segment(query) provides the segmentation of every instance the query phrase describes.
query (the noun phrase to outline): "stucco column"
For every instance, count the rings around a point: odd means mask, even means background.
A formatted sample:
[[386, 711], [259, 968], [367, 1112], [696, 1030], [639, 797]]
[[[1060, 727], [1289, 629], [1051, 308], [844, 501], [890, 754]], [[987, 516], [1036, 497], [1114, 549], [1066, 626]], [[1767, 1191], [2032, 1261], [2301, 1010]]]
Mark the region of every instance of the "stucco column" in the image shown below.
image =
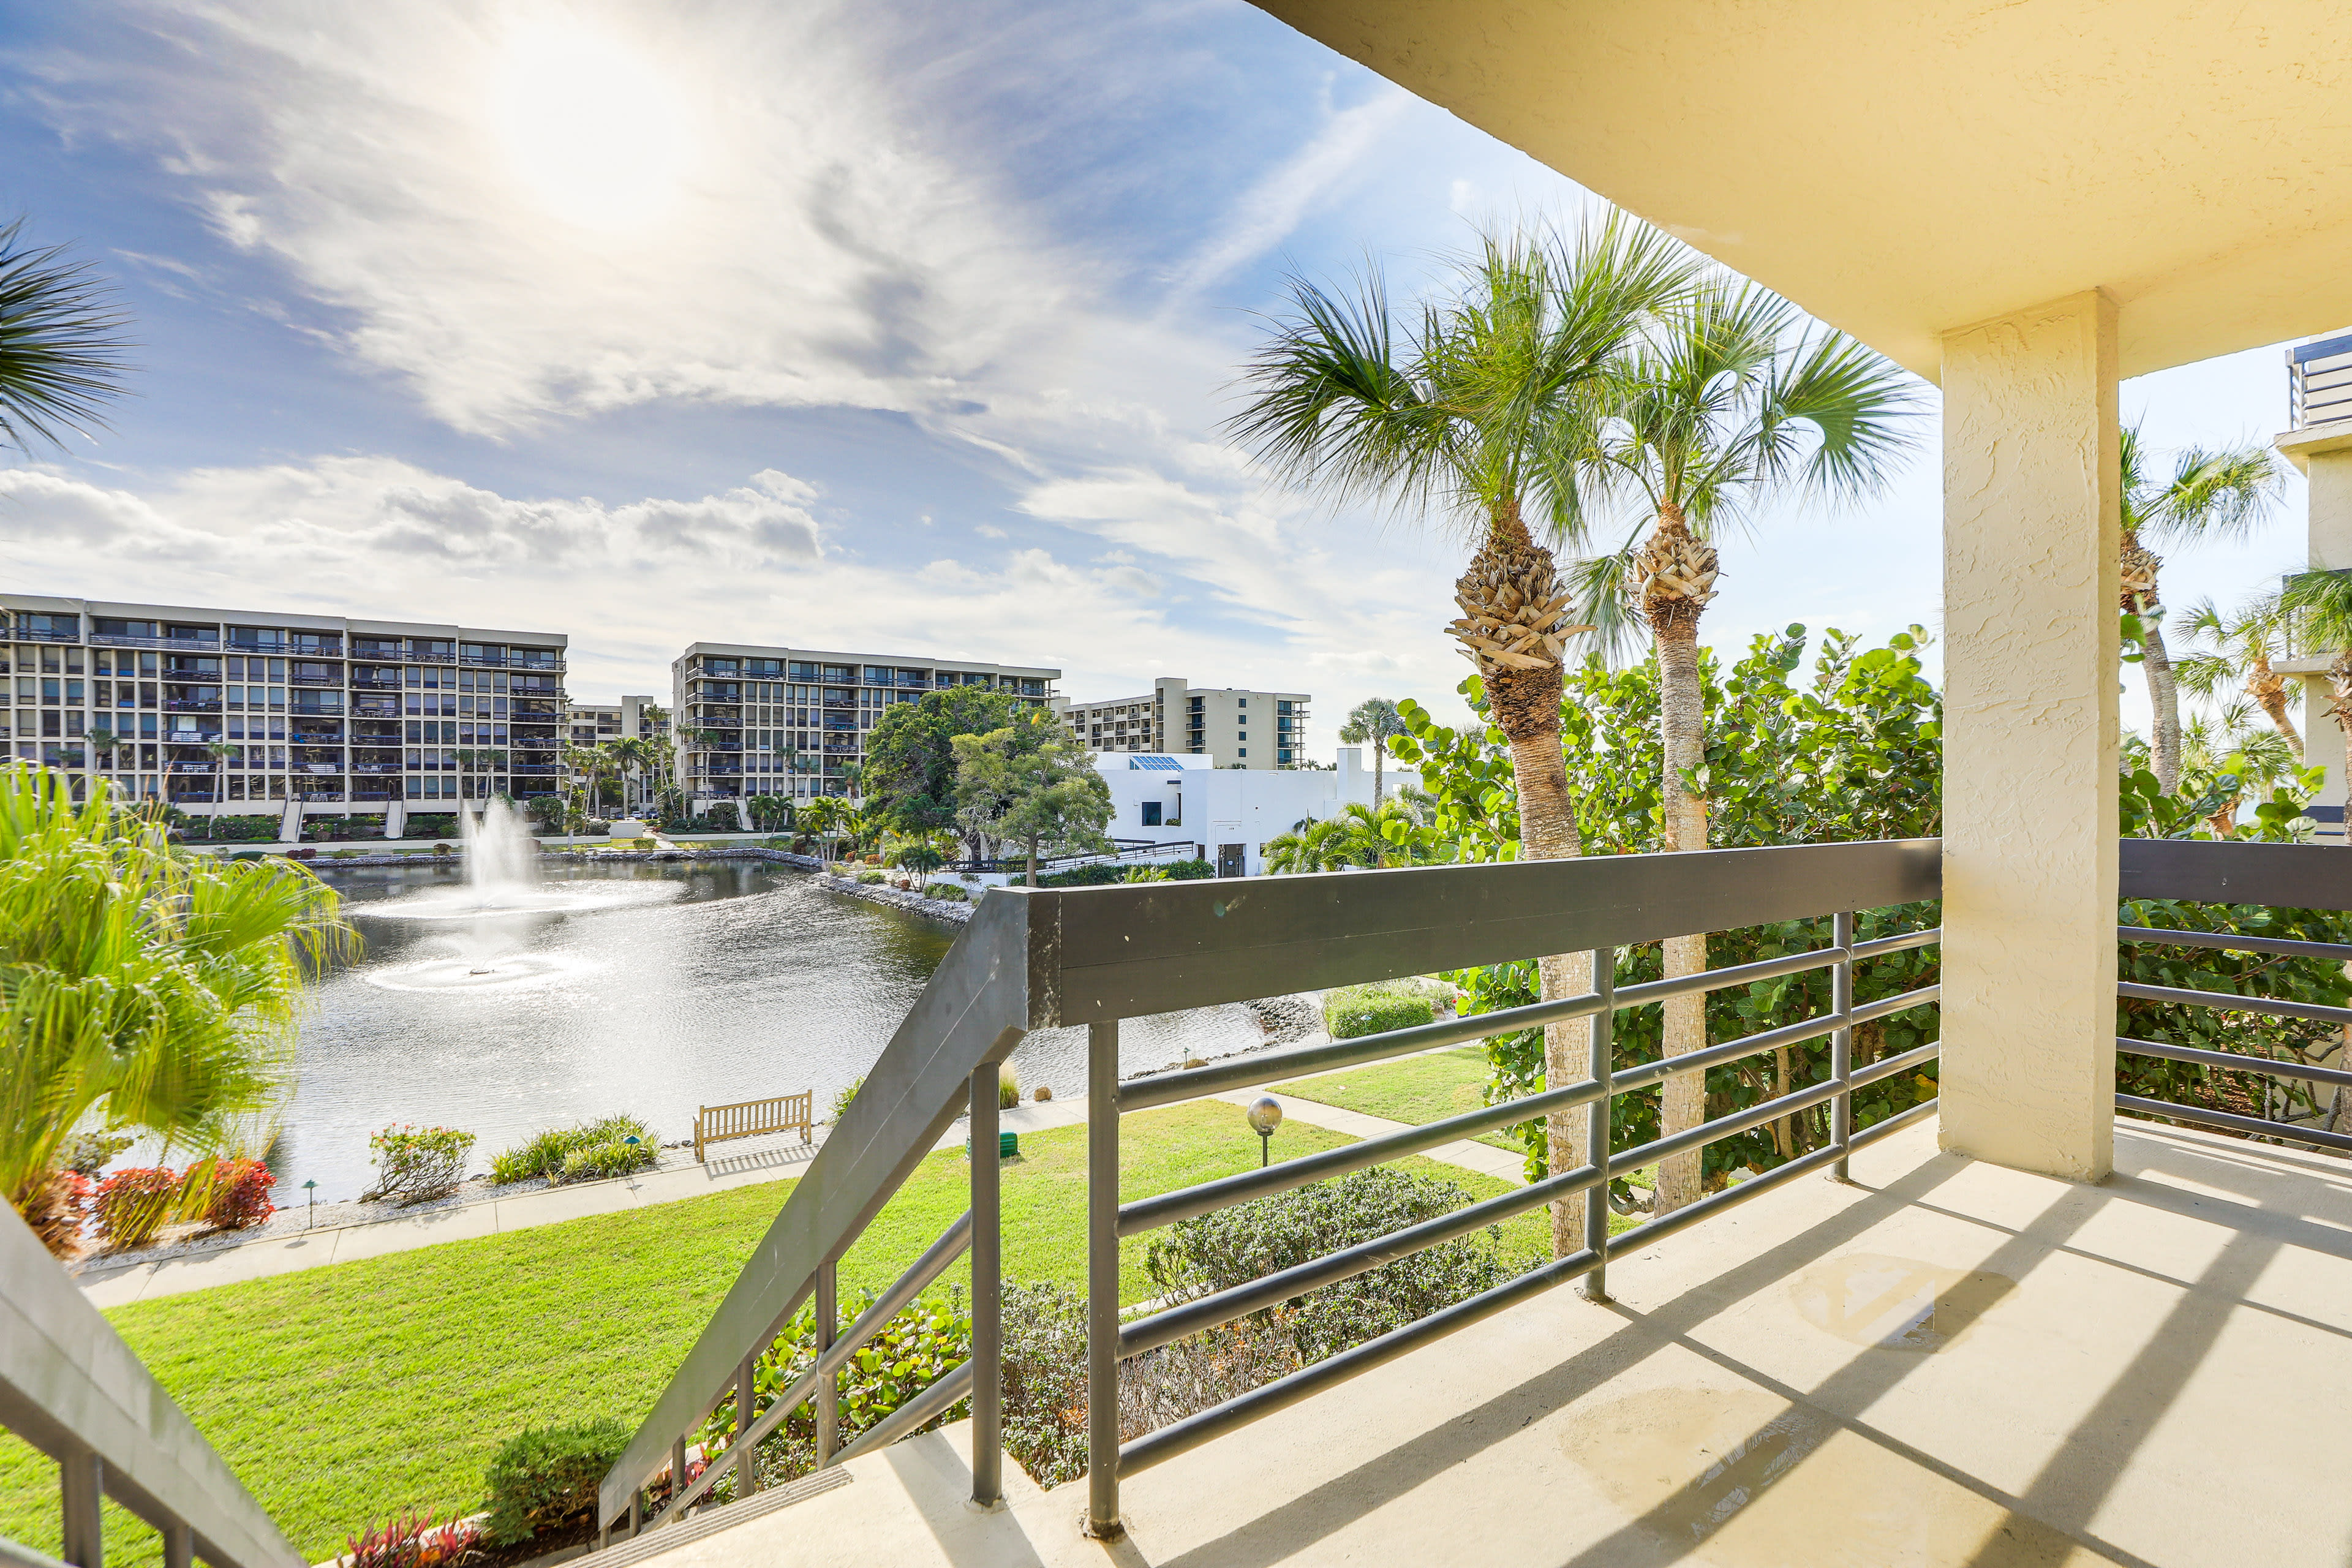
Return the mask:
[[2116, 962], [2119, 468], [2115, 303], [2095, 289], [1948, 333], [1943, 337], [1946, 673], [1941, 1134], [1944, 1148], [2070, 1179], [2096, 1182], [2112, 1169]]

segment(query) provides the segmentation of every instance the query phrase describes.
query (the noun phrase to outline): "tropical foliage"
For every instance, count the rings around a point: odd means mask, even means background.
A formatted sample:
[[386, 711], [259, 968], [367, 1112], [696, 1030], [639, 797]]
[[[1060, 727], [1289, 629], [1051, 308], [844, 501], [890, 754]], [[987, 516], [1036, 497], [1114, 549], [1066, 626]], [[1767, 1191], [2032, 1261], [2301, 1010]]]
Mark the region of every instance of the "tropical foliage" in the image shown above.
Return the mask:
[[0, 445], [28, 452], [37, 445], [62, 447], [67, 434], [83, 434], [101, 421], [101, 409], [123, 389], [126, 316], [120, 310], [115, 291], [59, 247], [36, 247], [26, 244], [22, 218], [0, 226]]
[[1043, 713], [1028, 713], [989, 733], [957, 735], [950, 742], [957, 764], [956, 826], [982, 847], [1001, 843], [1017, 847], [1026, 859], [1028, 885], [1038, 886], [1039, 858], [1049, 854], [1109, 853], [1113, 847], [1104, 833], [1113, 811], [1108, 785], [1093, 764], [1092, 756], [1063, 725]]
[[229, 862], [176, 850], [151, 820], [119, 805], [102, 781], [78, 805], [61, 776], [19, 763], [0, 773], [0, 1189], [53, 1246], [69, 1245], [70, 1228], [58, 1229], [51, 1195], [76, 1133], [100, 1129], [152, 1134], [165, 1151], [241, 1152], [254, 1120], [272, 1113], [290, 1088], [291, 1048], [309, 968], [346, 951], [354, 940], [335, 895], [301, 868], [281, 861]]
[[[866, 742], [863, 780], [869, 809], [898, 833], [918, 835], [959, 828], [958, 762], [953, 744], [955, 737], [992, 733], [1026, 717], [1029, 707], [1013, 695], [983, 688], [962, 686], [927, 692], [918, 701], [897, 703], [884, 710]], [[969, 858], [981, 858], [984, 851], [976, 839], [971, 844]]]

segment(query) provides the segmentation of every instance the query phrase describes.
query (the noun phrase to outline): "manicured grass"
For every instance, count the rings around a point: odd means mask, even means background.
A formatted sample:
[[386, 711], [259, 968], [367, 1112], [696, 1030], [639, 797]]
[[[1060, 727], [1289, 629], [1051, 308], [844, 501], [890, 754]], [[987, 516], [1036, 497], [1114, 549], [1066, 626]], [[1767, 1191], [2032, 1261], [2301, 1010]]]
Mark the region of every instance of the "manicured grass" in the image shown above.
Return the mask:
[[[331, 1558], [363, 1523], [413, 1505], [451, 1516], [479, 1507], [483, 1470], [497, 1446], [527, 1425], [612, 1415], [634, 1428], [710, 1314], [790, 1188], [779, 1183], [131, 1304], [109, 1317], [309, 1560]], [[1006, 1166], [1002, 1184], [1007, 1277], [1084, 1284], [1085, 1127], [1023, 1135], [1024, 1158]], [[1121, 1194], [1130, 1200], [1255, 1165], [1258, 1144], [1233, 1106], [1205, 1102], [1129, 1116], [1123, 1125]], [[968, 1205], [967, 1169], [961, 1152], [929, 1157], [842, 1264], [844, 1295], [887, 1285]], [[59, 1549], [54, 1467], [10, 1436], [0, 1441], [0, 1534], [54, 1555]], [[157, 1538], [110, 1505], [106, 1551], [110, 1565], [159, 1562]], [[1445, 1177], [1482, 1198], [1505, 1190], [1505, 1183], [1416, 1159], [1401, 1166]], [[1141, 1237], [1123, 1244], [1122, 1297], [1149, 1296]], [[1537, 1212], [1504, 1227], [1511, 1253], [1544, 1251], [1545, 1219]], [[1341, 1135], [1294, 1123], [1279, 1135], [1290, 1155], [1351, 1142]]]
[[[1488, 1064], [1482, 1047], [1469, 1046], [1384, 1061], [1275, 1085], [1276, 1092], [1418, 1126], [1484, 1107]], [[1483, 1136], [1475, 1141], [1517, 1153], [1519, 1146], [1498, 1132]]]

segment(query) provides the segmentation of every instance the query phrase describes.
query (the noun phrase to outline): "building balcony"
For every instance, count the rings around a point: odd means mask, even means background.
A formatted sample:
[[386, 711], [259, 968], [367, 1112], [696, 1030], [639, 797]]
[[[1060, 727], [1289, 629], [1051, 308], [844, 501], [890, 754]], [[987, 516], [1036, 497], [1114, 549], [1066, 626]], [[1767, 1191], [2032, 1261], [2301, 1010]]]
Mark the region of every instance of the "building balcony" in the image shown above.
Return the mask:
[[91, 646], [123, 647], [190, 652], [220, 652], [224, 645], [216, 638], [184, 638], [93, 633], [87, 639]]
[[[220, 742], [226, 733], [222, 728], [215, 726], [193, 730], [177, 729], [162, 731], [157, 738], [161, 743], [172, 745], [195, 745]], [[118, 739], [118, 745], [129, 744], [128, 739]]]
[[349, 765], [350, 773], [369, 775], [397, 774], [404, 771], [399, 762], [363, 762], [354, 761]]
[[169, 712], [221, 712], [224, 709], [224, 701], [217, 696], [210, 699], [190, 698], [166, 698], [162, 704], [162, 710]]
[[344, 685], [344, 678], [339, 673], [331, 675], [310, 675], [295, 674], [289, 677], [289, 684], [297, 687], [324, 687], [340, 688]]
[[519, 776], [553, 776], [564, 771], [558, 764], [518, 762], [510, 764], [507, 772]]

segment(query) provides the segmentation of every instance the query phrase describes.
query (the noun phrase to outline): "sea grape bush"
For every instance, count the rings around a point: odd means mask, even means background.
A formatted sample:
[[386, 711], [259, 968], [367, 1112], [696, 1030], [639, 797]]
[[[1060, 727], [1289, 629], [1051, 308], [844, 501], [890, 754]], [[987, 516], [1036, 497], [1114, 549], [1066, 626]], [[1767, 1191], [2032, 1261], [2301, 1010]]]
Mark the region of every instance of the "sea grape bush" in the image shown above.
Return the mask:
[[473, 1133], [445, 1127], [422, 1127], [401, 1124], [383, 1129], [371, 1138], [372, 1162], [379, 1171], [375, 1186], [362, 1196], [362, 1201], [386, 1201], [410, 1205], [452, 1193], [463, 1178], [466, 1163], [476, 1139]]
[[539, 1531], [560, 1528], [591, 1515], [602, 1479], [625, 1451], [631, 1433], [617, 1421], [608, 1417], [559, 1426], [528, 1428], [500, 1446], [487, 1472], [488, 1512], [483, 1533], [491, 1544], [509, 1547], [532, 1539]]

